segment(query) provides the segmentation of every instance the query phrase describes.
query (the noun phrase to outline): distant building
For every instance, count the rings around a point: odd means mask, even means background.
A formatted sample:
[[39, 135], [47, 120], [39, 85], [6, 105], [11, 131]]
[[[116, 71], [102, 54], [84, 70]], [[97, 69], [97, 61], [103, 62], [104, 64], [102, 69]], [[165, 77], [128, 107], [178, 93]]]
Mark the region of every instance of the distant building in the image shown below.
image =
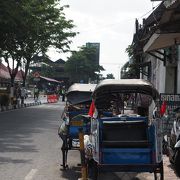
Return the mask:
[[[60, 82], [68, 83], [69, 79], [67, 75], [66, 75], [64, 70], [65, 62], [64, 60], [60, 59], [53, 61], [46, 57], [40, 56], [35, 57], [35, 63], [31, 64], [30, 69], [30, 70], [34, 72], [38, 72], [40, 75], [40, 76], [45, 77], [48, 79], [53, 79]], [[47, 74], [45, 72], [46, 67], [52, 70]]]
[[[10, 76], [8, 68], [2, 63], [0, 63], [0, 84], [6, 82], [10, 82], [11, 77]], [[21, 70], [19, 70], [16, 75], [15, 80], [15, 82], [22, 82], [23, 81], [23, 77], [21, 76], [25, 73]], [[10, 70], [12, 71], [11, 68]]]
[[88, 42], [87, 44], [86, 42], [86, 47], [92, 48], [91, 47], [97, 48], [96, 49], [96, 57], [95, 62], [98, 66], [99, 64], [100, 50], [100, 43], [92, 43]]
[[170, 0], [168, 1], [162, 1], [158, 7], [145, 19], [141, 25], [139, 23], [136, 19], [136, 32], [135, 32], [132, 44], [135, 60], [138, 65], [141, 79], [147, 79], [153, 83], [160, 93], [180, 94], [180, 33], [179, 29], [180, 25], [180, 0]]

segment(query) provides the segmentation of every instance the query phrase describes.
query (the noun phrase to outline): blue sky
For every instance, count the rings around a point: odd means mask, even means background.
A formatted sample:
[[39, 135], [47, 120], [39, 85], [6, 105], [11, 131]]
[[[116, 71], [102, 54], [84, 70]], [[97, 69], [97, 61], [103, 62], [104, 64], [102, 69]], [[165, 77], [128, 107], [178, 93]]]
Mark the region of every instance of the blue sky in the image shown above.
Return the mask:
[[[100, 42], [100, 64], [107, 70], [101, 73], [105, 76], [107, 73], [112, 73], [116, 79], [120, 79], [120, 69], [124, 63], [128, 61], [128, 57], [125, 51], [126, 47], [132, 42], [133, 34], [135, 31], [135, 20], [136, 18], [141, 22], [143, 18], [147, 17], [152, 10], [153, 7], [156, 7], [159, 2], [153, 2], [149, 0], [131, 0], [127, 1], [119, 0], [110, 0], [112, 1], [104, 0], [60, 0], [64, 4], [70, 5], [70, 8], [65, 9], [66, 17], [73, 20], [76, 26], [75, 30], [81, 33], [74, 38], [73, 37], [73, 42], [71, 45], [71, 50], [78, 50], [78, 48], [86, 44], [86, 42]], [[61, 58], [67, 61], [67, 57], [71, 54], [57, 54], [54, 49], [49, 54], [50, 58], [54, 60]]]

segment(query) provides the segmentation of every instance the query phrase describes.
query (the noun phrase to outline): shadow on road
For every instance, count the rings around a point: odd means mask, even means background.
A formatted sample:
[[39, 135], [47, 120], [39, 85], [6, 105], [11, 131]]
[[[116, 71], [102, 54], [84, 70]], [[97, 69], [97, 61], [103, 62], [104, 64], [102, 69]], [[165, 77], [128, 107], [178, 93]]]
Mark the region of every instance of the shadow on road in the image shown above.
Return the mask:
[[[34, 153], [39, 152], [39, 150], [34, 142], [34, 138], [36, 137], [36, 134], [40, 134], [46, 132], [48, 132], [48, 130], [57, 128], [56, 126], [58, 114], [57, 116], [57, 111], [56, 110], [53, 114], [52, 109], [45, 109], [47, 110], [42, 109], [38, 109], [34, 107], [35, 108], [27, 108], [0, 114], [0, 164], [9, 163], [30, 163], [31, 161], [32, 160], [27, 160], [25, 154], [23, 155], [18, 158], [13, 156], [13, 153]], [[52, 116], [54, 120], [50, 121], [50, 117], [52, 120]]]
[[59, 170], [62, 171], [61, 178], [63, 177], [63, 178], [71, 180], [76, 180], [81, 177], [81, 167], [71, 167], [65, 170], [61, 169]]
[[[106, 173], [104, 172], [99, 174], [98, 180], [103, 180], [101, 179], [106, 180], [146, 180], [146, 179], [142, 177], [138, 177], [137, 175], [139, 174], [135, 173]], [[63, 177], [63, 179], [74, 180], [78, 180], [76, 179], [81, 178], [81, 167], [71, 167], [65, 170], [61, 169], [60, 168], [61, 173], [62, 171], [61, 178]]]

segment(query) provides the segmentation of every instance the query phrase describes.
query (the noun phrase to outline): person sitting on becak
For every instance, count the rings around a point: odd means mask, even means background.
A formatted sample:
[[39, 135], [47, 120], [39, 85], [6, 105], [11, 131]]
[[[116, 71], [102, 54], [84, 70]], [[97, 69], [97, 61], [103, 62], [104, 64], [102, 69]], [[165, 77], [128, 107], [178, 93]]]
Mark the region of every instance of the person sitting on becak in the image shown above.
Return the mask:
[[148, 116], [149, 114], [149, 106], [151, 105], [152, 101], [152, 97], [148, 95], [144, 94], [139, 94], [141, 93], [137, 94], [136, 102], [137, 106], [137, 114], [141, 115], [142, 116]]

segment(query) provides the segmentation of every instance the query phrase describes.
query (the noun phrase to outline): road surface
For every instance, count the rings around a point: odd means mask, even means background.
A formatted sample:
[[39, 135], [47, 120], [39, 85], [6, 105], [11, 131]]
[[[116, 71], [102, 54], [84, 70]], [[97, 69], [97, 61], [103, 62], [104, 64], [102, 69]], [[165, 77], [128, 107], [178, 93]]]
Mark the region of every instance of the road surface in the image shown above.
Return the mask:
[[[19, 109], [2, 112], [0, 114], [0, 179], [3, 180], [68, 180], [76, 180], [81, 177], [81, 173], [79, 165], [80, 161], [79, 151], [70, 151], [68, 155], [68, 159], [69, 169], [65, 171], [62, 170], [61, 163], [62, 158], [61, 153], [61, 141], [57, 134], [58, 127], [60, 123], [60, 117], [65, 104], [62, 101], [57, 103], [45, 104]], [[133, 179], [140, 180], [149, 180], [153, 179], [153, 174], [146, 173], [142, 174], [112, 173], [105, 173], [100, 175], [100, 179], [107, 180], [129, 180]], [[168, 161], [167, 157], [165, 157], [165, 180], [176, 180], [178, 179], [175, 175]]]

